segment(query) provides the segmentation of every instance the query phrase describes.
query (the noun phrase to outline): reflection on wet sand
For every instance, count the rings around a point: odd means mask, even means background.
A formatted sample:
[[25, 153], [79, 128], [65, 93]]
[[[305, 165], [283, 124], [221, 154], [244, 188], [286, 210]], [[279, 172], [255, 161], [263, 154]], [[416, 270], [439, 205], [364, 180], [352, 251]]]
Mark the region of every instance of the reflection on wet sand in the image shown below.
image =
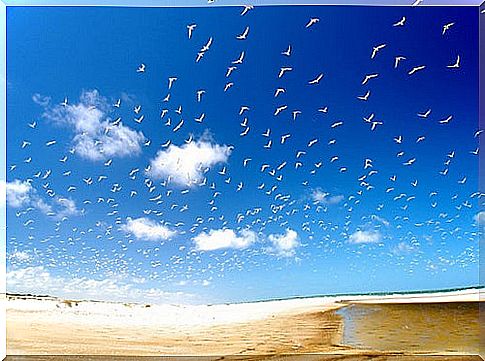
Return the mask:
[[382, 304], [353, 304], [338, 311], [344, 318], [344, 324], [343, 343], [354, 347], [384, 351], [433, 352], [451, 352], [477, 354], [480, 334], [479, 325], [479, 302], [454, 302], [452, 303]]

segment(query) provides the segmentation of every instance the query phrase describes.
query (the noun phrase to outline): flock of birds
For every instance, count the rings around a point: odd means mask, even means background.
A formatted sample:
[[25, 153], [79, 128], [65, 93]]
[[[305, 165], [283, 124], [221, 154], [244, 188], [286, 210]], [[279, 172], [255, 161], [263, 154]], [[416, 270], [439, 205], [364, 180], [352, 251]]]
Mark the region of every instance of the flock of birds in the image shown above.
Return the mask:
[[[348, 126], [346, 120], [335, 120], [330, 123], [330, 140], [308, 129], [306, 145], [295, 149], [293, 158], [275, 162], [282, 147], [291, 147], [295, 135], [290, 131], [280, 134], [269, 124], [251, 124], [252, 104], [242, 104], [234, 116], [240, 118], [239, 128], [229, 125], [238, 145], [228, 145], [228, 163], [199, 168], [202, 177], [188, 180], [186, 185], [177, 184], [170, 175], [159, 181], [149, 177], [150, 164], [141, 164], [125, 174], [107, 170], [116, 166], [116, 157], [103, 160], [99, 174], [97, 165], [92, 167], [92, 174], [76, 179], [74, 169], [69, 168], [70, 159], [76, 156], [75, 148], [36, 167], [29, 179], [40, 194], [43, 190], [49, 199], [56, 193], [76, 199], [80, 213], [53, 218], [53, 233], [40, 236], [49, 227], [32, 216], [35, 206], [14, 210], [28, 238], [16, 237], [16, 230], [9, 225], [8, 251], [27, 250], [38, 257], [8, 260], [12, 264], [33, 262], [63, 269], [68, 273], [125, 274], [161, 282], [223, 277], [226, 271], [270, 266], [264, 257], [271, 253], [271, 247], [257, 246], [234, 250], [226, 249], [216, 252], [202, 252], [194, 247], [190, 240], [198, 234], [215, 229], [232, 228], [239, 231], [249, 229], [263, 237], [269, 233], [283, 233], [290, 228], [298, 232], [300, 242], [295, 254], [299, 260], [340, 255], [344, 261], [356, 256], [359, 262], [377, 263], [382, 254], [379, 248], [387, 242], [394, 244], [384, 252], [397, 267], [406, 267], [411, 274], [420, 261], [428, 271], [438, 271], [454, 266], [466, 267], [477, 262], [477, 229], [454, 224], [459, 222], [463, 212], [477, 211], [477, 203], [484, 194], [474, 191], [463, 198], [462, 193], [441, 194], [439, 184], [426, 184], [420, 181], [420, 174], [410, 171], [414, 178], [406, 183], [400, 175], [428, 154], [407, 155], [406, 144], [427, 142], [434, 134], [424, 134], [412, 140], [405, 134], [396, 134], [390, 141], [396, 145], [399, 167], [379, 167], [374, 159], [366, 156], [359, 170], [345, 163], [342, 155], [333, 153], [332, 147], [345, 142], [334, 129]], [[159, 120], [174, 138], [192, 126], [198, 126], [201, 133], [208, 120], [204, 111], [190, 120], [182, 105], [173, 105], [170, 95], [176, 92], [178, 76], [170, 76], [167, 81], [167, 94], [162, 100]], [[124, 234], [122, 229], [127, 217], [143, 217], [157, 220], [176, 219], [162, 222], [181, 240], [176, 249], [168, 248], [167, 243], [138, 243], [131, 234]], [[315, 182], [315, 176], [324, 170], [342, 175], [360, 173], [346, 187], [332, 194]], [[235, 55], [226, 69], [221, 69], [221, 77], [226, 78], [221, 96], [231, 96], [231, 91], [236, 85], [234, 74], [241, 71], [249, 55], [248, 48]], [[399, 236], [381, 239], [371, 244], [353, 244], [349, 241], [359, 225], [373, 225], [367, 234], [371, 236], [389, 227], [389, 222]], [[451, 181], [447, 178], [457, 155], [451, 144], [441, 168], [428, 170], [458, 187], [465, 187], [470, 176], [465, 174]], [[370, 86], [381, 75], [376, 72], [364, 73], [359, 81], [366, 90], [347, 101], [352, 104], [369, 101], [372, 94]], [[427, 241], [419, 236], [421, 228], [427, 228], [429, 237], [437, 237], [443, 247], [432, 260], [419, 250]], [[276, 106], [272, 115], [277, 120], [286, 115], [294, 125], [305, 119], [305, 112], [285, 104]], [[59, 177], [72, 180], [65, 189], [53, 189], [54, 175], [48, 162], [61, 162], [66, 168]], [[373, 112], [362, 116], [362, 123], [375, 135], [388, 124]], [[413, 205], [422, 194], [408, 189], [429, 189], [426, 196], [427, 216], [415, 220]], [[29, 155], [24, 159], [8, 166], [9, 180], [17, 179], [19, 168], [33, 169], [35, 155]], [[19, 145], [23, 155], [35, 140], [38, 121], [30, 122]], [[133, 119], [123, 123], [140, 127], [153, 117], [143, 115], [143, 106], [136, 103], [133, 107]], [[200, 47], [195, 47], [194, 64], [204, 61], [216, 40], [211, 36]], [[123, 202], [135, 202], [144, 207], [143, 215], [123, 214]], [[378, 43], [369, 50], [369, 59], [375, 62], [386, 49], [388, 43]], [[76, 217], [99, 213], [104, 212], [90, 226], [77, 225]], [[279, 84], [294, 70], [292, 65], [284, 65], [274, 71]], [[300, 31], [311, 31], [321, 24], [320, 17], [311, 17], [301, 25]], [[306, 81], [306, 85], [316, 87], [325, 81], [327, 73], [316, 71], [313, 77]], [[446, 241], [463, 242], [463, 251], [455, 256], [446, 250]], [[252, 35], [251, 24], [233, 37], [243, 45]], [[189, 23], [184, 30], [191, 47], [198, 28], [197, 23]], [[297, 44], [290, 44], [277, 55], [289, 63]], [[205, 89], [199, 89], [194, 97], [196, 103], [202, 105], [211, 94]], [[353, 215], [368, 204], [368, 199], [374, 200], [376, 207], [357, 219]], [[443, 71], [460, 71], [461, 60], [458, 54], [455, 61], [443, 66]], [[416, 120], [430, 120], [432, 109], [416, 109]], [[275, 100], [284, 99], [287, 90], [283, 85], [277, 85], [272, 95]], [[410, 78], [427, 69], [424, 63], [405, 70]], [[150, 64], [142, 63], [133, 71], [148, 79]], [[450, 21], [437, 30], [445, 37], [454, 30], [455, 23]], [[318, 107], [315, 112], [324, 118], [332, 114], [331, 104]], [[407, 61], [406, 56], [396, 55], [392, 67], [399, 71]], [[477, 144], [483, 130], [471, 129], [468, 142]], [[158, 147], [155, 135], [147, 134], [143, 147]], [[160, 149], [167, 150], [178, 142], [169, 137], [160, 143]], [[455, 121], [451, 114], [435, 120], [444, 127]], [[201, 141], [188, 130], [183, 145]], [[403, 17], [388, 25], [395, 28], [407, 26], [407, 18]], [[206, 195], [205, 205], [192, 206], [189, 195], [199, 199]], [[121, 98], [110, 104], [114, 113], [125, 105]], [[242, 8], [240, 16], [248, 17], [255, 8], [249, 5]], [[478, 163], [479, 147], [472, 147], [466, 157], [474, 157]], [[123, 124], [119, 118], [110, 121], [106, 131]], [[383, 209], [393, 208], [393, 220], [382, 216]], [[105, 189], [105, 193], [95, 194], [89, 190], [97, 184]], [[349, 262], [349, 272], [359, 271], [359, 263]], [[253, 179], [243, 179], [246, 169], [257, 176]], [[49, 140], [44, 147], [62, 146], [55, 140]], [[363, 252], [361, 247], [377, 247], [375, 252]], [[60, 107], [72, 106], [66, 96]], [[238, 202], [243, 207], [233, 214], [225, 211], [238, 208]], [[376, 177], [387, 179], [385, 187]], [[323, 154], [331, 154], [327, 159], [319, 159]], [[326, 216], [337, 211], [338, 217]], [[142, 185], [131, 186], [130, 180]], [[10, 138], [10, 147], [17, 141]], [[244, 170], [231, 173], [236, 167]], [[238, 156], [242, 163], [234, 163]], [[246, 143], [240, 143], [252, 136]]]

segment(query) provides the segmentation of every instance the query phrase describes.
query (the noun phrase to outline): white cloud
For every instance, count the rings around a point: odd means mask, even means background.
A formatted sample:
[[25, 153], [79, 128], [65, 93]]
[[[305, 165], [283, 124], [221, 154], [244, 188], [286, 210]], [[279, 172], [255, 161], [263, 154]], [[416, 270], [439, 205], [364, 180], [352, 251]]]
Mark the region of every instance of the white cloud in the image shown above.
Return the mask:
[[330, 193], [322, 191], [320, 188], [316, 188], [318, 189], [314, 189], [311, 196], [314, 202], [331, 205], [340, 203], [344, 198], [344, 196], [342, 195], [335, 195], [331, 196]]
[[475, 214], [474, 218], [474, 222], [478, 225], [480, 226], [484, 226], [485, 224], [485, 211], [481, 211], [476, 214]]
[[75, 104], [49, 106], [49, 103], [35, 101], [46, 108], [43, 117], [61, 125], [66, 125], [72, 128], [75, 134], [72, 140], [76, 151], [81, 157], [91, 160], [101, 160], [113, 157], [124, 157], [139, 154], [141, 151], [141, 144], [145, 139], [143, 133], [134, 130], [124, 125], [121, 122], [117, 125], [112, 125], [107, 114], [109, 110], [109, 105], [107, 101], [104, 97], [100, 96], [97, 90], [85, 91], [81, 94], [79, 103]]
[[361, 230], [354, 232], [349, 238], [349, 242], [352, 243], [356, 244], [371, 243], [375, 243], [379, 242], [382, 238], [381, 232], [377, 231], [359, 231]]
[[21, 181], [17, 179], [13, 181], [5, 183], [4, 181], [0, 181], [0, 197], [1, 195], [4, 203], [6, 199], [7, 205], [14, 208], [27, 207], [27, 206], [35, 208], [47, 215], [55, 217], [57, 219], [78, 214], [79, 212], [74, 201], [69, 198], [62, 198], [58, 196], [54, 197], [53, 201], [49, 203], [45, 202], [37, 193], [35, 188], [27, 181]]
[[297, 232], [291, 229], [287, 229], [285, 234], [273, 234], [269, 235], [268, 239], [272, 242], [273, 246], [273, 250], [280, 256], [285, 257], [293, 257], [296, 252], [296, 248], [300, 245], [299, 238]]
[[24, 251], [16, 251], [11, 253], [10, 252], [7, 256], [7, 259], [11, 262], [24, 262], [29, 261], [33, 258], [32, 257], [28, 252]]
[[202, 232], [192, 239], [194, 240], [197, 250], [209, 251], [226, 248], [246, 249], [258, 240], [257, 234], [254, 232], [246, 229], [241, 231], [237, 234], [231, 229], [223, 229], [215, 230], [211, 229], [208, 233]]
[[14, 208], [18, 208], [26, 205], [30, 203], [33, 192], [33, 189], [30, 183], [26, 181], [21, 181], [16, 179], [15, 181], [5, 183], [4, 181], [0, 181], [0, 187], [2, 195], [6, 193], [6, 203], [10, 206]]
[[414, 249], [414, 247], [413, 246], [409, 244], [404, 242], [401, 242], [393, 249], [393, 253], [396, 254], [403, 254], [412, 252]]
[[170, 176], [174, 183], [181, 185], [192, 185], [198, 183], [202, 180], [204, 168], [220, 163], [226, 162], [231, 151], [229, 147], [225, 145], [212, 144], [209, 140], [203, 138], [181, 146], [171, 145], [165, 150], [160, 150], [151, 161], [148, 175], [156, 179], [167, 178]]
[[77, 300], [88, 299], [107, 301], [144, 302], [149, 300], [158, 303], [187, 301], [187, 299], [193, 297], [193, 295], [181, 292], [170, 292], [159, 289], [151, 288], [145, 289], [136, 287], [133, 283], [121, 278], [114, 278], [94, 279], [83, 277], [75, 277], [57, 276], [52, 274], [42, 266], [36, 266], [9, 270], [6, 275], [7, 291], [10, 293], [30, 293], [36, 295], [48, 295]]
[[125, 232], [133, 234], [137, 239], [156, 241], [157, 240], [166, 240], [171, 238], [176, 232], [165, 226], [161, 224], [157, 223], [152, 220], [143, 217], [135, 219], [127, 218], [127, 223], [121, 226], [121, 227]]

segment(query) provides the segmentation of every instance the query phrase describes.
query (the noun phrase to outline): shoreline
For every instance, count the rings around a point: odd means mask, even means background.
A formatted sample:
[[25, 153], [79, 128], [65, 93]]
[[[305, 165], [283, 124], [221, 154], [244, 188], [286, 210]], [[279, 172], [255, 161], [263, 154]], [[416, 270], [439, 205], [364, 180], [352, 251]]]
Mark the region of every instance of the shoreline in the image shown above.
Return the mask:
[[[401, 330], [400, 321], [384, 319], [378, 312], [362, 317], [356, 311], [363, 307], [392, 307], [397, 319], [413, 319], [413, 327], [420, 332], [426, 332], [426, 327], [416, 315], [425, 308], [436, 314], [435, 322], [446, 322], [447, 311], [456, 316], [463, 312], [454, 310], [462, 303], [479, 304], [479, 290], [455, 292], [372, 297], [362, 296], [351, 299], [340, 297], [319, 297], [248, 303], [191, 306], [173, 305], [151, 305], [89, 301], [62, 300], [58, 298], [14, 296], [7, 297], [7, 355], [52, 355], [57, 354], [141, 356], [180, 355], [246, 355], [298, 353], [380, 355], [390, 350], [379, 350], [380, 343], [363, 348], [344, 343], [344, 327], [347, 336], [350, 325], [354, 322], [356, 336], [377, 325], [385, 331], [384, 336], [396, 330], [406, 335], [406, 329]], [[437, 353], [414, 348], [413, 354], [457, 354], [444, 348]], [[467, 308], [464, 321], [469, 323], [474, 311]], [[447, 324], [437, 329], [456, 326]], [[425, 306], [442, 303], [439, 307]], [[454, 343], [462, 341], [457, 335]], [[394, 306], [409, 305], [404, 308]], [[474, 335], [475, 329], [469, 330]]]

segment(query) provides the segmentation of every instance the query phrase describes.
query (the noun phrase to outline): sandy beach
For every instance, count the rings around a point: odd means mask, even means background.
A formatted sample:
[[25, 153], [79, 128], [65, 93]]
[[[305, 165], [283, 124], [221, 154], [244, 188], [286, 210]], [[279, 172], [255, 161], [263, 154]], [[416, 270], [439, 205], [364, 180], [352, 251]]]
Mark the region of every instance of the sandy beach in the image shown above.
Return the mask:
[[[151, 305], [65, 300], [50, 298], [7, 296], [7, 355], [143, 355], [147, 356], [170, 355], [254, 355], [316, 353], [376, 355], [406, 351], [418, 354], [441, 354], [445, 355], [476, 354], [478, 350], [479, 325], [478, 320], [478, 290], [468, 290], [446, 293], [368, 297], [323, 297], [236, 304], [193, 306], [171, 305]], [[427, 343], [423, 341], [426, 335], [435, 335], [437, 329], [442, 332]], [[399, 350], [398, 343], [407, 340]], [[369, 313], [369, 307], [379, 307]], [[364, 314], [360, 307], [367, 307]]]

